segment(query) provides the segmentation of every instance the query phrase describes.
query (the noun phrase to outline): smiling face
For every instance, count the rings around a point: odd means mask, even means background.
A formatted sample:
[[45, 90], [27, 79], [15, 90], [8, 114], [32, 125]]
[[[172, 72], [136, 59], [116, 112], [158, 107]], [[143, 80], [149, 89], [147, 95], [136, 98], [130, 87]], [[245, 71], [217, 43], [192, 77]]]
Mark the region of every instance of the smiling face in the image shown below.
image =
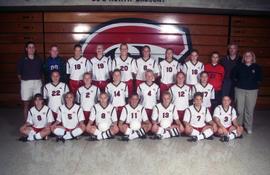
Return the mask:
[[204, 72], [204, 74], [203, 72], [200, 76], [200, 80], [201, 84], [207, 84], [208, 82], [208, 74]]
[[34, 101], [34, 104], [37, 109], [41, 109], [43, 107], [43, 103], [44, 101], [41, 97], [37, 97]]
[[238, 46], [236, 45], [230, 45], [228, 49], [230, 55], [233, 56], [237, 55], [238, 51]]
[[81, 51], [82, 51], [80, 47], [75, 47], [74, 51], [74, 55], [77, 59], [78, 58], [81, 56]]
[[172, 60], [173, 58], [173, 50], [169, 49], [167, 51], [166, 49], [165, 58], [166, 56], [166, 60]]
[[53, 71], [51, 75], [51, 79], [53, 83], [54, 84], [58, 84], [60, 80], [60, 76], [59, 72], [55, 71], [54, 72]]
[[35, 49], [36, 51], [35, 46], [33, 43], [30, 43], [30, 45], [29, 43], [25, 49], [27, 54], [30, 55], [34, 55], [35, 53]]
[[151, 71], [146, 71], [145, 74], [145, 78], [147, 83], [150, 84], [154, 81], [154, 73]]
[[226, 108], [230, 106], [231, 102], [231, 101], [230, 97], [226, 96], [224, 96], [222, 100], [222, 103], [223, 107], [227, 107]]
[[197, 62], [198, 60], [198, 56], [199, 58], [198, 52], [194, 51], [192, 52], [191, 53], [190, 58], [193, 63]]
[[144, 59], [148, 59], [150, 56], [150, 49], [148, 47], [144, 47], [142, 51], [142, 54]]
[[51, 47], [50, 51], [50, 55], [52, 58], [56, 58], [58, 56], [59, 52], [58, 47], [54, 46], [52, 47]]
[[73, 106], [74, 102], [74, 95], [70, 93], [68, 93], [65, 97], [65, 102], [68, 107], [69, 107]]
[[217, 64], [219, 61], [219, 55], [217, 53], [213, 53], [211, 57], [211, 60], [212, 64]]
[[118, 71], [116, 71], [114, 72], [112, 78], [113, 76], [113, 81], [117, 83], [119, 83], [121, 80], [121, 73]]
[[101, 93], [99, 96], [99, 101], [101, 105], [101, 106], [106, 107], [108, 104], [108, 95], [104, 93]]
[[176, 81], [177, 85], [183, 85], [185, 82], [185, 75], [182, 73], [178, 73], [176, 77]]
[[103, 51], [104, 51], [103, 45], [97, 45], [96, 51], [97, 55], [103, 55]]
[[90, 86], [92, 82], [92, 78], [90, 74], [84, 74], [83, 79], [83, 83], [84, 81], [85, 86], [89, 87]]
[[164, 93], [166, 94], [163, 94], [162, 98], [162, 102], [163, 106], [167, 107], [168, 106], [170, 105], [171, 99], [171, 95], [168, 93]]
[[126, 58], [128, 55], [128, 46], [126, 44], [122, 44], [121, 46], [120, 44], [120, 55], [122, 58]]
[[253, 62], [253, 56], [251, 52], [247, 52], [245, 53], [243, 58], [245, 63], [248, 64], [252, 64]]
[[130, 105], [134, 108], [138, 105], [139, 101], [139, 97], [136, 95], [132, 95], [130, 99]]
[[202, 104], [203, 100], [202, 96], [197, 95], [196, 97], [195, 95], [193, 102], [195, 106], [200, 107]]

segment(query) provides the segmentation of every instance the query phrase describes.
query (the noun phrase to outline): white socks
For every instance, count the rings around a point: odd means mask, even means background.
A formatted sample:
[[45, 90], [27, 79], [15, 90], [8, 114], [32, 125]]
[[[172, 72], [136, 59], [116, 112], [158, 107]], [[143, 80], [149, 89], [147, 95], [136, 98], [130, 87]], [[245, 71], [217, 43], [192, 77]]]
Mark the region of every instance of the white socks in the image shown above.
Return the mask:
[[197, 136], [198, 140], [202, 140], [203, 139], [208, 138], [213, 135], [213, 131], [209, 128], [204, 131], [201, 133], [197, 130], [193, 128], [192, 131], [191, 136]]
[[174, 137], [180, 136], [180, 133], [178, 129], [176, 128], [172, 128], [168, 130], [164, 130], [163, 128], [159, 127], [159, 129], [157, 133], [158, 135], [160, 131], [161, 133], [163, 129], [163, 133], [159, 134], [161, 135], [161, 139], [164, 139]]
[[237, 138], [238, 134], [237, 136], [237, 132], [238, 131], [234, 130], [228, 135], [229, 139], [229, 140], [233, 140], [233, 139]]
[[57, 136], [61, 137], [65, 134], [65, 130], [62, 128], [57, 128], [52, 132]]
[[102, 140], [107, 139], [112, 137], [113, 135], [110, 130], [109, 128], [107, 131], [101, 132], [100, 130], [96, 129], [94, 133], [94, 135], [96, 135], [98, 140]]
[[35, 140], [34, 135], [37, 133], [32, 129], [29, 133], [27, 139], [28, 141], [32, 141]]

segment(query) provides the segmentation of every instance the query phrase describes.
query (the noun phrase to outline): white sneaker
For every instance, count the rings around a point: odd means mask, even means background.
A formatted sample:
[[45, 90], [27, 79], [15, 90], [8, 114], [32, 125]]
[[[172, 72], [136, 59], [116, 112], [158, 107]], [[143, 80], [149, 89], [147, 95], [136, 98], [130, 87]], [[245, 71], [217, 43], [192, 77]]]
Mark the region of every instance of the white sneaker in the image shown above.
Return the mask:
[[252, 130], [247, 130], [248, 135], [249, 134], [252, 134]]

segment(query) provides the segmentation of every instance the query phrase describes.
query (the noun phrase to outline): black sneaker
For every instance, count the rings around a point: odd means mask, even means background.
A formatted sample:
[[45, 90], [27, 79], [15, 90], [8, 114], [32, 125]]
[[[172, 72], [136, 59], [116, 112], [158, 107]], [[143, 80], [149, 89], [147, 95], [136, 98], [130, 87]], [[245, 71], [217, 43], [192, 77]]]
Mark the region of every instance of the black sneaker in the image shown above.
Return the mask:
[[65, 139], [62, 137], [58, 137], [56, 138], [56, 142], [62, 141], [60, 142], [65, 143]]
[[242, 139], [243, 137], [243, 135], [241, 135], [235, 138], [239, 139]]
[[144, 139], [148, 138], [147, 137], [146, 133], [145, 135], [140, 136], [139, 138]]
[[129, 136], [128, 135], [124, 135], [122, 136], [121, 136], [120, 140], [123, 141], [129, 141]]
[[152, 139], [159, 140], [163, 139], [162, 138], [162, 135], [160, 134], [157, 134], [153, 135]]
[[192, 142], [197, 142], [198, 141], [198, 137], [196, 136], [192, 136], [188, 139], [187, 140], [187, 141]]
[[18, 140], [22, 142], [27, 142], [27, 140], [28, 142], [27, 137], [20, 137]]
[[221, 136], [220, 141], [223, 142], [228, 142], [229, 141], [229, 137], [227, 136]]
[[214, 140], [213, 134], [212, 136], [211, 136], [205, 139], [210, 140]]
[[97, 137], [98, 136], [92, 135], [91, 134], [87, 140], [90, 141], [97, 141], [98, 140]]

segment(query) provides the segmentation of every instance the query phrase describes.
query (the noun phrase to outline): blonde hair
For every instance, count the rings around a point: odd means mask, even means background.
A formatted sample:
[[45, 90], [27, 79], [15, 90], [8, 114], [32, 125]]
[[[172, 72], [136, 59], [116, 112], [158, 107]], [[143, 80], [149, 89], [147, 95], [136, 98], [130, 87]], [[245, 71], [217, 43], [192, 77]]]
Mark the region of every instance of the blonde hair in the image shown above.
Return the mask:
[[247, 53], [248, 55], [248, 53], [252, 55], [252, 63], [256, 63], [256, 57], [254, 52], [250, 50], [248, 50], [244, 52], [242, 60], [242, 63], [245, 63], [245, 58]]

